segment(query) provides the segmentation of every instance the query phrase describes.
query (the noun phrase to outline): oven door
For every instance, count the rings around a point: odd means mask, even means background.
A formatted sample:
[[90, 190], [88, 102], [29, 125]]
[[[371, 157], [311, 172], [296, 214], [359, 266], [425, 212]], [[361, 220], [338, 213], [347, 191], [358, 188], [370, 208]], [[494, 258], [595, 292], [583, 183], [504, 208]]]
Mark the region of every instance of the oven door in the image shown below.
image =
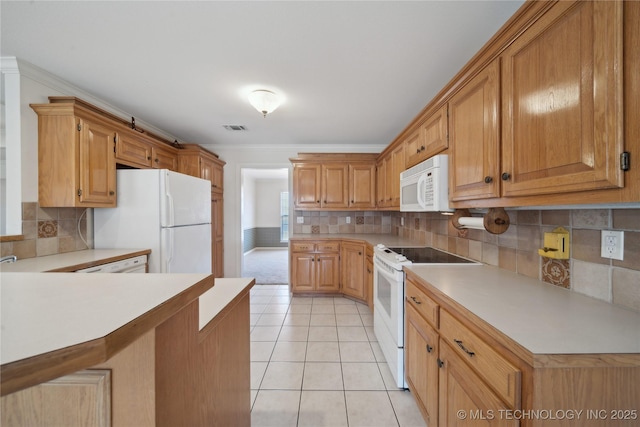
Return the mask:
[[397, 347], [403, 347], [404, 335], [404, 272], [391, 269], [374, 261], [374, 312], [386, 327], [391, 335]]

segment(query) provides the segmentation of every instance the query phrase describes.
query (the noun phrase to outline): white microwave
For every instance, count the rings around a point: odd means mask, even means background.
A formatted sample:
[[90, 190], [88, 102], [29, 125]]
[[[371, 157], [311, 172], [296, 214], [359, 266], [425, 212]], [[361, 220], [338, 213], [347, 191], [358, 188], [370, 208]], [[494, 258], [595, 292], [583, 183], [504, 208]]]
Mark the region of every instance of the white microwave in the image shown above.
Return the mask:
[[430, 158], [402, 172], [400, 176], [400, 211], [411, 212], [451, 212], [448, 202], [448, 155], [442, 154]]

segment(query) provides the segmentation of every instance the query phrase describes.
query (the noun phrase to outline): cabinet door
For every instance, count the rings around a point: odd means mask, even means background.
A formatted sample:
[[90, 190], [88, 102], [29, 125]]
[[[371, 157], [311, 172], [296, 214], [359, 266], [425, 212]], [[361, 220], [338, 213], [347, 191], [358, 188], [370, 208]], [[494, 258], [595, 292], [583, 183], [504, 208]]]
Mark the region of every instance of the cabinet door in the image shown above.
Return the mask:
[[212, 184], [214, 191], [223, 192], [223, 168], [220, 164], [212, 163]]
[[425, 148], [424, 140], [423, 139], [423, 135], [420, 129], [418, 129], [415, 131], [405, 139], [405, 144], [406, 166], [408, 168], [418, 163], [424, 159], [423, 155]]
[[389, 207], [393, 206], [394, 183], [400, 181], [394, 179], [394, 166], [393, 157], [391, 153], [390, 155], [386, 156], [384, 160], [385, 166], [384, 165], [385, 175], [385, 194], [384, 207]]
[[314, 290], [315, 272], [315, 253], [293, 253], [291, 256], [291, 276], [292, 290], [295, 292], [309, 292]]
[[623, 89], [622, 70], [623, 45], [622, 2], [559, 2], [520, 36], [505, 51], [502, 58], [503, 120], [503, 195], [508, 196], [556, 193], [617, 187], [623, 187], [623, 174], [619, 166], [619, 157], [623, 149]]
[[115, 158], [116, 132], [111, 128], [80, 120], [81, 130], [79, 149], [80, 160], [79, 165], [80, 182], [79, 201], [80, 205], [92, 205], [96, 204], [103, 207], [116, 207], [116, 175]]
[[354, 208], [375, 208], [376, 204], [376, 194], [375, 190], [376, 174], [376, 169], [374, 164], [349, 164], [349, 207]]
[[404, 144], [401, 144], [392, 151], [392, 171], [390, 179], [390, 185], [389, 189], [391, 197], [390, 203], [392, 207], [400, 207], [400, 174], [406, 169], [405, 154], [405, 148]]
[[437, 360], [439, 352], [438, 334], [411, 306], [405, 305], [406, 309], [405, 352], [405, 375], [409, 388], [417, 401], [426, 421], [428, 426], [438, 426], [438, 364]]
[[340, 288], [340, 270], [339, 253], [319, 253], [315, 255], [315, 290], [322, 292], [338, 292]]
[[348, 173], [349, 169], [347, 164], [339, 163], [341, 164], [323, 164], [321, 169], [322, 171], [322, 179], [321, 192], [322, 190], [321, 204], [323, 208], [346, 208], [349, 204], [348, 181]]
[[363, 300], [366, 298], [365, 291], [365, 245], [347, 242], [343, 242], [341, 246], [342, 276], [342, 292], [347, 295]]
[[224, 234], [224, 205], [222, 195], [216, 192], [212, 192], [212, 203], [211, 207], [212, 215], [212, 266], [214, 277], [224, 277], [224, 254], [223, 250]]
[[293, 173], [293, 192], [295, 196], [294, 205], [297, 208], [320, 208], [320, 202], [321, 168], [321, 164], [294, 164]]
[[435, 113], [428, 117], [421, 128], [423, 147], [421, 150], [422, 156], [422, 160], [427, 159], [447, 149], [449, 145], [448, 138], [448, 106], [445, 105]]
[[116, 160], [132, 166], [137, 166], [141, 168], [151, 168], [152, 162], [151, 144], [148, 143], [125, 132], [120, 132], [119, 135], [116, 146]]
[[[451, 427], [462, 426], [489, 426], [494, 427], [518, 426], [519, 421], [501, 415], [501, 411], [505, 411], [509, 409], [496, 395], [466, 364], [444, 341], [440, 339], [440, 358], [443, 364], [439, 373], [439, 411], [440, 425]], [[464, 413], [464, 417], [459, 416]]]
[[366, 252], [366, 257], [365, 266], [366, 270], [365, 279], [365, 292], [367, 304], [373, 312], [373, 285], [374, 277], [373, 273], [374, 269], [373, 264], [373, 249], [371, 245], [367, 245]]
[[154, 168], [164, 169], [168, 169], [174, 171], [178, 171], [178, 165], [177, 154], [170, 150], [154, 146], [152, 149], [153, 165]]
[[382, 207], [386, 206], [386, 194], [387, 186], [386, 182], [387, 178], [386, 171], [386, 161], [381, 161], [377, 163], [376, 172], [376, 181], [377, 207]]
[[499, 64], [496, 60], [484, 69], [451, 98], [449, 105], [449, 135], [451, 142], [449, 150], [450, 158], [449, 176], [450, 188], [450, 199], [455, 201], [472, 199], [500, 197], [499, 158], [499, 120], [498, 113], [499, 91], [498, 80]]

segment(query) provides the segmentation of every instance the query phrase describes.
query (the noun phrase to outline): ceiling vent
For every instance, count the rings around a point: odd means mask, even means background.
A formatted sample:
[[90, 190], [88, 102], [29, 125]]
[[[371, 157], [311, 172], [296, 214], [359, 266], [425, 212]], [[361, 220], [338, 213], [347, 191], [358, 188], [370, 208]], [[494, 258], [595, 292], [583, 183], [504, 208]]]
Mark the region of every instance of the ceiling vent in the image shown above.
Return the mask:
[[223, 126], [226, 130], [233, 131], [243, 131], [247, 130], [245, 126], [243, 125], [223, 125]]

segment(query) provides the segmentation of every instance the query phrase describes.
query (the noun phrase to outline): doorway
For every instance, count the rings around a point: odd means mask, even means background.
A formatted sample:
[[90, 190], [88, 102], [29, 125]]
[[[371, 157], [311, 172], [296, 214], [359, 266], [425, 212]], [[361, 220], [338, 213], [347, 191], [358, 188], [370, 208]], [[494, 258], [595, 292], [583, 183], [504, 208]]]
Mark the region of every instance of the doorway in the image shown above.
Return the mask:
[[264, 284], [289, 284], [288, 249], [289, 223], [289, 168], [241, 168], [241, 231], [242, 269], [241, 273], [243, 277], [255, 277], [257, 285]]

